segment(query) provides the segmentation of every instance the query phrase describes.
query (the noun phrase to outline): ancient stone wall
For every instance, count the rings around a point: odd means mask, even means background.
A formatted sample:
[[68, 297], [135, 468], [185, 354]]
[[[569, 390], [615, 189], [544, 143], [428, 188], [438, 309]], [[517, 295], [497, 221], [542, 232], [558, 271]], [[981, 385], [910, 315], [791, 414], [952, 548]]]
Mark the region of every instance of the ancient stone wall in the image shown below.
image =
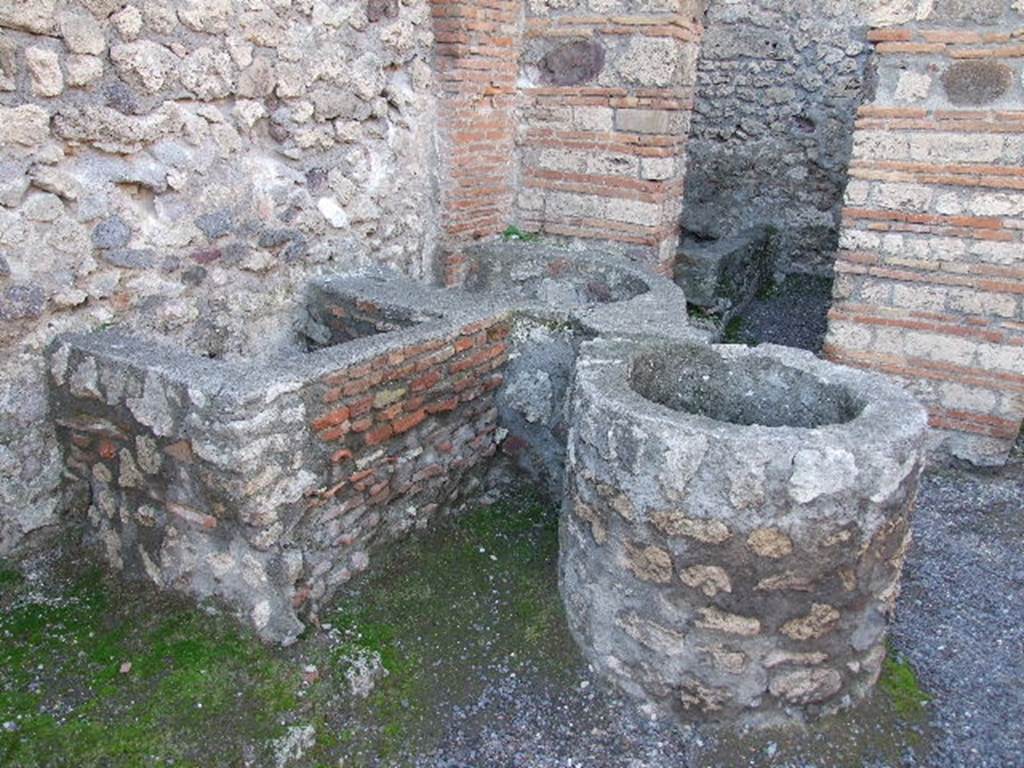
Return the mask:
[[432, 24], [427, 0], [244, 0], [137, 0], [0, 0], [0, 359], [0, 553], [8, 550], [27, 532], [53, 522], [60, 468], [53, 433], [47, 426], [41, 349], [56, 332], [116, 325], [173, 338], [192, 350], [214, 357], [272, 349], [288, 341], [290, 312], [311, 275], [373, 261], [388, 264], [414, 276], [429, 276], [438, 229], [433, 156]]
[[678, 237], [678, 221], [686, 162], [685, 143], [688, 134], [704, 8], [704, 0], [659, 0], [653, 3], [630, 0], [533, 0], [528, 3], [520, 70], [519, 133], [520, 184], [515, 216], [524, 229], [556, 235], [613, 240], [630, 246], [635, 258], [663, 274], [671, 274]]
[[879, 84], [874, 102], [860, 109], [845, 210], [827, 352], [834, 359], [902, 376], [929, 406], [932, 422], [952, 454], [983, 463], [1001, 463], [1017, 437], [1024, 414], [1024, 211], [1024, 45], [1024, 5], [1018, 0], [945, 0], [908, 13], [896, 6], [870, 35], [876, 43]]
[[829, 271], [834, 254], [855, 113], [869, 89], [865, 7], [847, 0], [829, 3], [805, 0], [711, 0], [699, 65], [683, 214], [683, 229], [700, 237], [726, 238], [755, 227], [773, 227], [780, 270]]
[[[48, 348], [51, 413], [64, 456], [72, 526], [83, 521], [87, 537], [115, 570], [194, 597], [216, 599], [268, 640], [290, 641], [339, 585], [364, 568], [385, 544], [444, 515], [458, 512], [479, 487], [486, 462], [506, 437], [536, 449], [515, 457], [541, 481], [560, 480], [565, 455], [564, 398], [574, 359], [574, 336], [643, 329], [642, 317], [673, 337], [695, 338], [679, 318], [685, 315], [684, 295], [675, 285], [607, 254], [523, 245], [473, 255], [487, 284], [470, 293], [433, 287], [382, 270], [316, 279], [304, 296], [300, 327], [304, 345], [266, 359], [212, 360], [156, 340], [111, 331], [62, 335]], [[547, 377], [541, 383], [530, 377], [539, 363]], [[565, 300], [579, 290], [577, 304]]]

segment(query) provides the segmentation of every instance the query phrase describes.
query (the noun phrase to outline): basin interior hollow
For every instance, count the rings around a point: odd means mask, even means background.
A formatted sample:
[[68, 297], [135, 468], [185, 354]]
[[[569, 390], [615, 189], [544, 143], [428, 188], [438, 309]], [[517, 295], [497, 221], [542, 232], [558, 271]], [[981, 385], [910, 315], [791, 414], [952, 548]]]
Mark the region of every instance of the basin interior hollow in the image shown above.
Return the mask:
[[[305, 329], [307, 351], [336, 346], [352, 341], [413, 328], [426, 322], [438, 320], [443, 316], [440, 312], [417, 308], [388, 305], [355, 296], [331, 294], [328, 301], [317, 302], [317, 308], [324, 310], [316, 312], [320, 333], [312, 334]], [[325, 310], [324, 305], [330, 305]]]
[[693, 346], [678, 355], [663, 355], [657, 352], [644, 352], [634, 359], [630, 373], [630, 386], [640, 396], [674, 410], [731, 424], [749, 426], [813, 428], [846, 423], [857, 417], [865, 405], [844, 387], [823, 381], [804, 371], [789, 367], [769, 357], [729, 357], [712, 348]]

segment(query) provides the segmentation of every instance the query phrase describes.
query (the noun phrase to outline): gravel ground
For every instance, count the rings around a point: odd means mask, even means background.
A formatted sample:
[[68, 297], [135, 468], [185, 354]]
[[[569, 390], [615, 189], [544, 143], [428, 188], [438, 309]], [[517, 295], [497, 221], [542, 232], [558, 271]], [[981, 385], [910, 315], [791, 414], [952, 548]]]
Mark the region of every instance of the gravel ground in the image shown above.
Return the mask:
[[926, 766], [933, 768], [1013, 768], [1024, 765], [1024, 556], [1024, 467], [1019, 466], [998, 473], [980, 474], [963, 471], [937, 471], [925, 476], [915, 523], [915, 544], [909, 557], [893, 637], [894, 650], [911, 661], [932, 701], [927, 705], [927, 724], [900, 721], [880, 694], [856, 710], [801, 731], [734, 734], [691, 728], [681, 729], [647, 719], [636, 707], [606, 690], [581, 666], [572, 684], [547, 684], [532, 674], [529, 664], [472, 671], [489, 681], [484, 692], [472, 705], [453, 710], [442, 743], [429, 755], [414, 756], [414, 764], [431, 768], [512, 767], [730, 768], [736, 766], [887, 768]]
[[893, 636], [895, 646], [911, 660], [925, 687], [934, 697], [932, 719], [937, 735], [930, 764], [937, 767], [1006, 768], [1024, 765], [1024, 530], [1024, 465], [990, 475], [955, 472], [935, 472], [923, 483], [915, 525], [915, 545], [905, 571], [903, 592]]
[[790, 275], [767, 294], [756, 297], [743, 311], [738, 340], [777, 344], [811, 350], [816, 352], [821, 349], [827, 327], [827, 314], [831, 299], [832, 279], [803, 275]]
[[[478, 546], [477, 527], [464, 530], [453, 548], [450, 534], [410, 546], [407, 569], [383, 574], [379, 584], [397, 609], [393, 653], [417, 661], [415, 670], [403, 665], [379, 684], [384, 698], [346, 715], [348, 695], [336, 701], [339, 683], [314, 638], [296, 647], [294, 664], [244, 644], [259, 666], [288, 672], [314, 661], [326, 676], [302, 690], [302, 703], [282, 721], [336, 734], [333, 748], [287, 761], [287, 768], [415, 766], [426, 768], [740, 768], [1024, 768], [1024, 550], [1024, 463], [997, 473], [938, 470], [924, 477], [892, 643], [897, 654], [910, 660], [931, 701], [920, 714], [902, 714], [882, 691], [855, 709], [799, 730], [752, 732], [687, 728], [653, 720], [593, 677], [567, 637], [554, 577], [556, 546], [549, 522], [555, 510], [523, 526], [493, 513]], [[252, 709], [230, 706], [212, 721], [200, 717], [174, 738], [230, 740], [220, 728], [238, 729]], [[61, 691], [60, 637], [64, 619], [47, 628], [36, 661], [43, 684]], [[234, 748], [224, 743], [204, 766], [270, 765], [260, 760], [240, 761]], [[154, 660], [165, 651], [130, 643], [114, 659]], [[126, 615], [165, 614], [159, 600], [151, 605], [127, 589], [124, 597], [136, 607]], [[199, 613], [179, 608], [191, 629], [186, 646], [195, 647], [204, 622]], [[136, 733], [114, 706], [109, 725], [123, 737]], [[395, 730], [387, 756], [374, 755], [382, 726]], [[129, 766], [143, 763], [114, 760], [91, 765]], [[147, 631], [135, 639], [151, 644], [160, 638]], [[56, 695], [59, 701], [81, 704], [80, 698]], [[75, 764], [61, 761], [29, 763], [34, 766]], [[423, 576], [423, 563], [433, 563], [430, 579]], [[260, 703], [247, 688], [237, 694]], [[156, 738], [154, 755], [168, 745]], [[85, 626], [77, 640], [88, 645]], [[373, 611], [373, 619], [396, 611]], [[164, 715], [179, 715], [173, 705]]]
[[497, 768], [566, 768], [600, 766], [631, 768], [689, 765], [687, 754], [692, 748], [692, 730], [673, 729], [642, 717], [634, 706], [602, 690], [581, 670], [580, 681], [575, 688], [558, 690], [543, 684], [528, 673], [507, 677], [491, 685], [473, 706], [455, 712], [446, 736], [433, 754], [416, 759], [416, 765], [428, 768], [476, 768], [482, 766]]

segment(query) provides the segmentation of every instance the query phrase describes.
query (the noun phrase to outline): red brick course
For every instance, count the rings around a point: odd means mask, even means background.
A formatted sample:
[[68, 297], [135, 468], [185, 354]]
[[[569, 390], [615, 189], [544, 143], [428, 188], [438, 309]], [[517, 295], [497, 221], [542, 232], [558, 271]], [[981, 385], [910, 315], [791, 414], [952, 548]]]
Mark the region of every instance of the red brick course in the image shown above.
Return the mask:
[[458, 487], [462, 475], [496, 450], [497, 413], [493, 401], [508, 354], [506, 321], [494, 318], [469, 324], [452, 334], [390, 351], [324, 377], [322, 396], [323, 411], [312, 415], [310, 425], [325, 448], [327, 460], [336, 466], [333, 482], [308, 502], [311, 508], [317, 509], [324, 524], [340, 518], [352, 522], [345, 532], [349, 544], [338, 538], [338, 547], [364, 541], [373, 531], [362, 529], [367, 511], [398, 502], [413, 504], [434, 498], [442, 487]]
[[514, 158], [514, 120], [512, 112], [518, 67], [518, 25], [519, 3], [511, 0], [492, 0], [482, 3], [453, 0], [431, 0], [436, 48], [435, 66], [439, 87], [439, 130], [443, 145], [442, 198], [444, 249], [441, 266], [443, 280], [448, 284], [459, 284], [465, 277], [460, 247], [478, 238], [500, 233], [510, 221], [515, 173]]

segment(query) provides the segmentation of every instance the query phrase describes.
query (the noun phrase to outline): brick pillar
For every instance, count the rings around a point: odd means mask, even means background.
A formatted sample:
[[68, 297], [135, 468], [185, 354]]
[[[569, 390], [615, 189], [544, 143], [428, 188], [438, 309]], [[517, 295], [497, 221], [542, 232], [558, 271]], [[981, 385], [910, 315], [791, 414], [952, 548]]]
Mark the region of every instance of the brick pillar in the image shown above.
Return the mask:
[[466, 265], [460, 248], [476, 239], [500, 233], [509, 222], [515, 177], [513, 112], [519, 44], [518, 33], [520, 6], [519, 0], [432, 0], [436, 53], [435, 65], [439, 87], [439, 124], [444, 245], [441, 260], [442, 280], [449, 286], [464, 281]]
[[602, 3], [602, 15], [572, 7], [537, 14], [529, 4], [520, 70], [520, 186], [516, 210], [516, 221], [525, 229], [556, 235], [612, 240], [633, 246], [633, 255], [655, 271], [671, 276], [676, 251], [685, 166], [685, 145], [691, 117], [697, 58], [703, 27], [703, 0], [676, 0], [672, 10], [663, 2], [661, 12], [640, 13], [624, 0]]
[[1024, 414], [1024, 99], [1021, 91], [1023, 15], [1012, 10], [1010, 0], [997, 1], [959, 11], [939, 8], [928, 21], [874, 30], [880, 87], [873, 103], [860, 109], [836, 271], [835, 301], [825, 350], [832, 359], [894, 374], [904, 379], [929, 407], [931, 422], [949, 453], [981, 463], [1001, 463], [1018, 434]]

